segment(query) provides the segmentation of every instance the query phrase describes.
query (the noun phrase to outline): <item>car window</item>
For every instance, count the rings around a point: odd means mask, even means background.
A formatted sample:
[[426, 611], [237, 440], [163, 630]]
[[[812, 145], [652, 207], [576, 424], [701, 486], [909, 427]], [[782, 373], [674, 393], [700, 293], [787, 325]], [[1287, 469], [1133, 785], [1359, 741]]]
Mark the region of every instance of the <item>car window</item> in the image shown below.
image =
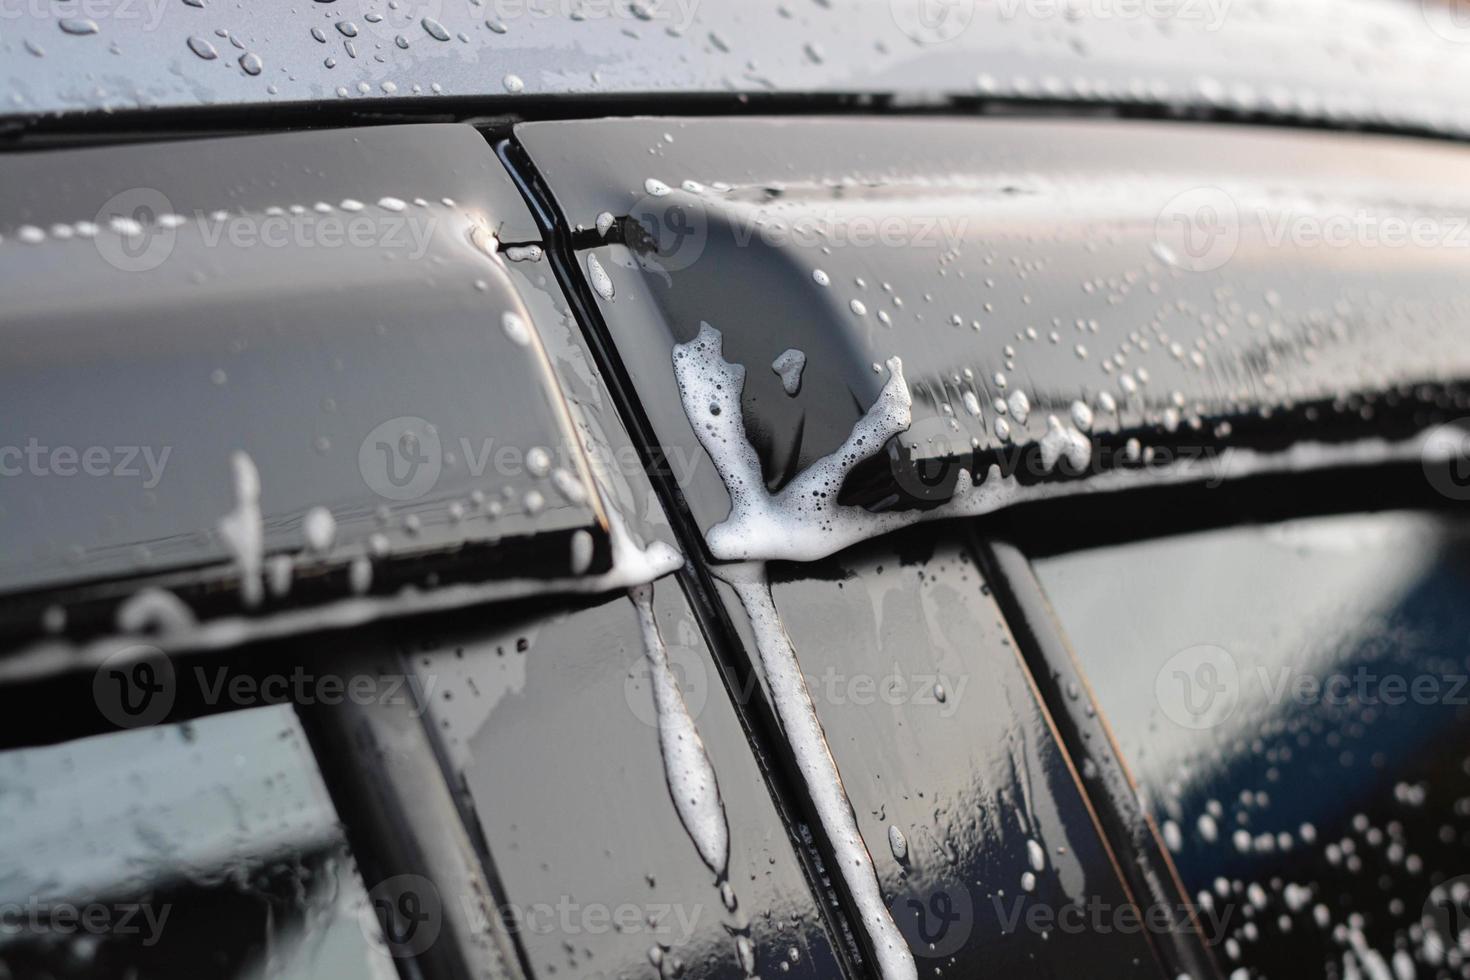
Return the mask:
[[275, 977], [355, 976], [383, 980], [395, 976], [330, 800], [292, 708], [281, 706], [213, 716], [184, 724], [133, 730], [0, 754], [0, 962], [0, 977]]
[[1465, 965], [1461, 922], [1470, 870], [1470, 711], [1465, 679], [1470, 672], [1470, 529], [1462, 522], [1423, 513], [1394, 512], [1247, 526], [1064, 554], [1036, 561], [1036, 571], [1062, 623], [1098, 707], [1103, 711], [1226, 969], [1248, 977], [1459, 976]]

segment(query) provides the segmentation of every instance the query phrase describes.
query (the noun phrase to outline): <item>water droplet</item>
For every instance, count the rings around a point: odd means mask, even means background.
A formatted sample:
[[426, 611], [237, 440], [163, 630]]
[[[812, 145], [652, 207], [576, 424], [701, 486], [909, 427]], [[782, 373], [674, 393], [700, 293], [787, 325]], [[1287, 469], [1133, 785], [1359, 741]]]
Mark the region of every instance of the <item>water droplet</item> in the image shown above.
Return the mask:
[[62, 31], [68, 34], [80, 36], [96, 34], [99, 28], [95, 21], [83, 18], [65, 18], [59, 21], [59, 26]]
[[531, 341], [531, 333], [526, 321], [517, 313], [513, 311], [508, 311], [502, 314], [501, 322], [503, 330], [510, 339], [521, 346], [528, 346]]
[[216, 48], [206, 39], [196, 36], [190, 36], [187, 41], [187, 45], [193, 53], [203, 60], [215, 60], [218, 55]]
[[369, 558], [359, 556], [352, 561], [349, 567], [349, 578], [351, 591], [355, 594], [361, 595], [367, 592], [371, 586], [373, 571]]
[[317, 506], [308, 510], [303, 519], [302, 527], [303, 535], [309, 549], [319, 555], [329, 551], [335, 538], [336, 530], [335, 518], [325, 507]]
[[256, 76], [260, 75], [263, 69], [263, 64], [261, 58], [256, 54], [252, 52], [246, 52], [239, 57], [239, 65], [246, 74], [252, 76]]
[[574, 575], [582, 575], [589, 569], [593, 558], [594, 542], [590, 534], [584, 530], [577, 530], [571, 537], [571, 569]]
[[450, 34], [439, 22], [429, 17], [426, 17], [421, 20], [421, 25], [426, 32], [436, 40], [446, 42], [450, 40]]
[[518, 93], [523, 91], [525, 84], [523, 80], [517, 75], [513, 73], [507, 73], [503, 79], [503, 86], [506, 91], [510, 93]]
[[1092, 427], [1094, 420], [1093, 412], [1085, 402], [1079, 400], [1072, 403], [1070, 410], [1071, 417], [1075, 427], [1084, 432], [1089, 431]]

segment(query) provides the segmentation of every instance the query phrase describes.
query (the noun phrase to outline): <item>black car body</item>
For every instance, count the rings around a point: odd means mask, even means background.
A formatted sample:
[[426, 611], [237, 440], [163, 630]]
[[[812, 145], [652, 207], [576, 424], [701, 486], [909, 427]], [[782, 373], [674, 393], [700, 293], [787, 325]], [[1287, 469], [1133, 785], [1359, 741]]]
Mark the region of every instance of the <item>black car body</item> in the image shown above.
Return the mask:
[[1464, 98], [1470, 28], [1454, 3], [1064, 0], [721, 3], [465, 0], [98, 3], [17, 6], [0, 23], [0, 371], [0, 706], [0, 976], [802, 977], [1446, 977], [1470, 975], [1470, 632], [1467, 455], [1470, 193]]

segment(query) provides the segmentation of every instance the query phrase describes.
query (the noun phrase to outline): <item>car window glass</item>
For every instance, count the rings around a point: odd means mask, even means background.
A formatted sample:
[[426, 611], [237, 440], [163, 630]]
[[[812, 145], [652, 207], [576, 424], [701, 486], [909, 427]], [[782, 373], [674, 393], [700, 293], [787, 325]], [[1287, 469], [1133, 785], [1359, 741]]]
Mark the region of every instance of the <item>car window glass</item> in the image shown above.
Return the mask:
[[1470, 866], [1470, 712], [1466, 679], [1470, 666], [1470, 536], [1464, 523], [1417, 513], [1396, 512], [1248, 526], [1065, 554], [1038, 560], [1036, 570], [1112, 731], [1228, 971], [1300, 977], [1460, 975], [1466, 964], [1461, 927]]

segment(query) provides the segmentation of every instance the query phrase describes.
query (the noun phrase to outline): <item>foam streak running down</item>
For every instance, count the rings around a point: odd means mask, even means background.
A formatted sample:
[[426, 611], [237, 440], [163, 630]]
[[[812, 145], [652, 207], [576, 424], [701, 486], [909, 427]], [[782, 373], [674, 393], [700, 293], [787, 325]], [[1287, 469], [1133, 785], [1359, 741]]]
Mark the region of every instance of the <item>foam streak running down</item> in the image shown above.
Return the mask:
[[704, 862], [719, 880], [726, 878], [729, 848], [729, 832], [714, 770], [668, 661], [667, 651], [653, 613], [653, 585], [640, 585], [629, 589], [639, 620], [649, 667], [660, 745], [668, 787], [679, 817]]
[[886, 907], [870, 854], [858, 828], [856, 818], [823, 732], [793, 648], [774, 605], [763, 563], [720, 567], [716, 573], [734, 588], [754, 630], [762, 667], [783, 733], [791, 748], [822, 825], [832, 843], [838, 869], [861, 916], [863, 928], [870, 937], [882, 980], [917, 980], [917, 968], [913, 956]]

